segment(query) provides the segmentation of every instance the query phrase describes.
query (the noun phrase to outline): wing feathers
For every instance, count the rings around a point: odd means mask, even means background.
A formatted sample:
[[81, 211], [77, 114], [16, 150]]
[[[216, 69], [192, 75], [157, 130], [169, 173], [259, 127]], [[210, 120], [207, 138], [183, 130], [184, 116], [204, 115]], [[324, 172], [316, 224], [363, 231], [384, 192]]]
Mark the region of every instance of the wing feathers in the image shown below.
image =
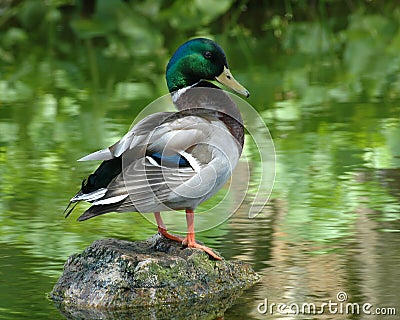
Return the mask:
[[82, 161], [101, 160], [109, 160], [113, 158], [114, 157], [109, 148], [108, 148], [94, 152], [79, 159], [76, 161]]
[[[159, 211], [168, 202], [175, 189], [183, 186], [200, 172], [207, 162], [211, 155], [204, 156], [204, 152], [209, 152], [207, 148], [202, 149], [202, 161], [188, 152], [188, 148], [202, 144], [209, 138], [210, 121], [200, 116], [194, 116], [165, 112], [148, 116], [133, 127], [120, 141], [108, 148], [92, 153], [78, 160], [80, 161], [97, 160], [104, 161], [95, 174], [91, 174], [92, 180], [96, 177], [99, 183], [93, 184], [93, 188], [80, 191], [70, 202], [88, 201], [93, 203], [92, 207], [87, 210], [79, 217], [80, 221], [112, 211], [139, 211], [144, 212]], [[106, 183], [102, 185], [103, 179]]]

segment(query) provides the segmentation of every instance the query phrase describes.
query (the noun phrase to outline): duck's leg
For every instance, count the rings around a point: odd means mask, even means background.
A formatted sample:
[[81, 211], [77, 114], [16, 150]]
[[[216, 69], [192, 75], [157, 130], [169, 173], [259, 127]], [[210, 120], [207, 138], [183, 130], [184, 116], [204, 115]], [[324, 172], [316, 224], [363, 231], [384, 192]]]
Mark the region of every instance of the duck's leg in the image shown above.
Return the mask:
[[212, 249], [202, 245], [198, 244], [195, 240], [194, 219], [194, 211], [190, 209], [186, 209], [187, 231], [187, 235], [185, 239], [184, 239], [182, 243], [188, 247], [191, 248], [196, 248], [200, 249], [204, 251], [208, 254], [215, 259], [219, 260], [223, 259], [220, 257], [212, 251]]
[[167, 229], [162, 219], [160, 212], [154, 212], [154, 214], [158, 227], [158, 232], [163, 236], [171, 240], [181, 242], [185, 239], [176, 235], [171, 234], [167, 232]]

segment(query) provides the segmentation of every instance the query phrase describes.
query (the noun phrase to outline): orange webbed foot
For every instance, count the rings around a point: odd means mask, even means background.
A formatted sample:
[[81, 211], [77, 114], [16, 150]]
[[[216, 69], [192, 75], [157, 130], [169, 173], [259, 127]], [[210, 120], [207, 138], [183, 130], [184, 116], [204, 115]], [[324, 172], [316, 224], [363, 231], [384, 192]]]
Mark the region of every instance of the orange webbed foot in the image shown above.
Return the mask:
[[208, 254], [208, 255], [217, 260], [222, 260], [222, 257], [218, 256], [212, 249], [206, 246], [198, 244], [194, 239], [195, 238], [191, 239], [192, 237], [188, 236], [190, 237], [185, 237], [182, 242], [182, 243], [185, 247], [192, 248], [196, 248], [202, 250]]
[[221, 256], [220, 258], [216, 253], [214, 253], [212, 249], [207, 247], [203, 245], [198, 244], [195, 240], [194, 221], [194, 211], [191, 209], [186, 209], [186, 215], [187, 225], [188, 229], [187, 236], [183, 239], [182, 244], [190, 248], [197, 248], [202, 250], [212, 257], [217, 260], [222, 260]]
[[168, 239], [179, 242], [183, 242], [184, 238], [176, 235], [170, 234], [165, 228], [159, 227], [158, 228], [158, 232], [163, 236]]

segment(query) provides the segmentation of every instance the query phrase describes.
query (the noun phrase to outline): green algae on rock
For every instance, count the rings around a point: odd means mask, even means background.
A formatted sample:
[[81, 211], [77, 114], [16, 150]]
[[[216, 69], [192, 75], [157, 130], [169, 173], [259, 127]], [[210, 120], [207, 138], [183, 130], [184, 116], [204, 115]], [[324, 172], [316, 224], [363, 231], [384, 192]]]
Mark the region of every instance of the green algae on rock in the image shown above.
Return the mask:
[[168, 312], [173, 312], [173, 317], [193, 315], [200, 319], [210, 319], [223, 313], [243, 291], [256, 283], [259, 277], [248, 264], [238, 260], [228, 261], [211, 260], [208, 255], [200, 250], [187, 248], [182, 249], [180, 244], [157, 235], [144, 241], [132, 242], [114, 239], [106, 239], [95, 241], [80, 254], [71, 255], [65, 264], [63, 273], [51, 292], [50, 296], [62, 313], [71, 318], [105, 318], [109, 315], [134, 313], [136, 317], [145, 317], [151, 314], [166, 319]]

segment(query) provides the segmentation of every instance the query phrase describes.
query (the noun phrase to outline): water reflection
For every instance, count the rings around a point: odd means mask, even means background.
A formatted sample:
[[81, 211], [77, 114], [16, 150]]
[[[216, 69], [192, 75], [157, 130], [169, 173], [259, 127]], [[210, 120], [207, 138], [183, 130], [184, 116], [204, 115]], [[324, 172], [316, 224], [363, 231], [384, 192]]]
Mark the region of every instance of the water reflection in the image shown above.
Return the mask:
[[89, 320], [106, 319], [104, 320], [121, 319], [187, 319], [210, 320], [223, 318], [225, 312], [243, 292], [243, 290], [230, 290], [229, 293], [219, 293], [217, 297], [213, 297], [205, 298], [200, 301], [190, 301], [176, 305], [170, 304], [155, 306], [151, 308], [147, 307], [138, 307], [130, 309], [120, 310], [103, 310], [98, 308], [88, 309], [80, 309], [73, 306], [69, 306], [56, 304], [56, 306], [60, 312], [65, 318], [73, 320], [78, 320], [82, 319]]
[[[276, 319], [276, 315], [259, 313], [256, 307], [266, 299], [274, 303], [309, 302], [320, 304], [335, 299], [338, 292], [343, 291], [348, 294], [349, 302], [370, 303], [376, 306], [398, 306], [400, 241], [399, 206], [400, 191], [399, 182], [400, 170], [396, 168], [397, 158], [390, 158], [391, 169], [373, 168], [374, 162], [364, 155], [372, 151], [363, 147], [369, 133], [362, 134], [362, 129], [355, 130], [350, 116], [349, 122], [328, 124], [316, 116], [311, 127], [297, 127], [293, 120], [267, 119], [275, 124], [275, 142], [278, 152], [277, 163], [278, 175], [272, 199], [259, 216], [253, 219], [247, 217], [252, 193], [231, 219], [216, 228], [199, 235], [199, 239], [216, 248], [227, 258], [238, 258], [251, 263], [262, 278], [260, 283], [240, 297], [225, 313], [225, 319]], [[0, 313], [7, 318], [16, 318], [29, 312], [39, 319], [45, 312], [55, 319], [60, 316], [44, 296], [50, 291], [61, 271], [63, 262], [71, 254], [80, 251], [95, 239], [111, 237], [133, 240], [146, 238], [155, 232], [155, 227], [138, 214], [110, 214], [81, 224], [72, 219], [63, 220], [61, 213], [69, 196], [75, 192], [76, 181], [93, 168], [75, 166], [73, 170], [67, 163], [69, 158], [73, 164], [76, 156], [70, 156], [63, 160], [64, 150], [56, 151], [44, 143], [38, 149], [21, 149], [19, 145], [9, 142], [3, 156], [2, 177], [3, 177], [0, 224], [2, 249], [1, 255], [3, 279], [17, 279], [10, 295], [5, 294], [2, 300], [7, 302], [12, 296], [11, 308], [5, 307]], [[96, 123], [107, 131], [124, 131], [124, 123], [117, 127], [110, 126], [108, 121]], [[397, 153], [392, 144], [380, 143], [381, 148], [373, 151], [378, 157], [384, 146]], [[6, 280], [1, 291], [7, 294], [10, 283]], [[257, 162], [250, 163], [253, 172], [257, 172]], [[28, 300], [33, 302], [31, 309], [25, 307]], [[334, 318], [349, 318], [345, 314]], [[80, 146], [73, 154], [80, 154]], [[294, 317], [281, 316], [287, 320]], [[252, 152], [250, 144], [247, 154]], [[355, 145], [354, 140], [362, 146]]]
[[[365, 204], [370, 191], [367, 182], [373, 183], [376, 176], [369, 171], [362, 172], [363, 180], [359, 180], [358, 196], [360, 197], [360, 204], [352, 214], [355, 218], [342, 235], [336, 224], [333, 228], [337, 231], [337, 238], [322, 238], [321, 242], [311, 241], [304, 236], [304, 232], [293, 232], [296, 228], [303, 229], [301, 218], [297, 224], [287, 218], [289, 211], [287, 204], [279, 199], [272, 202], [268, 207], [268, 214], [258, 218], [252, 223], [245, 218], [235, 215], [232, 219], [234, 225], [244, 225], [236, 230], [236, 246], [243, 248], [232, 255], [248, 261], [263, 261], [268, 263], [254, 264], [256, 269], [262, 276], [261, 282], [238, 301], [225, 315], [227, 319], [238, 317], [249, 319], [297, 319], [324, 318], [347, 319], [355, 316], [342, 313], [330, 314], [326, 311], [323, 315], [305, 315], [301, 316], [279, 315], [276, 306], [262, 314], [256, 308], [268, 298], [270, 308], [273, 303], [297, 304], [312, 303], [318, 307], [330, 301], [340, 304], [336, 295], [340, 292], [345, 292], [349, 298], [343, 302], [343, 308], [347, 303], [372, 304], [371, 310], [377, 307], [394, 307], [398, 309], [398, 292], [400, 272], [397, 267], [400, 255], [399, 220], [385, 221], [384, 212], [369, 209]], [[398, 195], [399, 186], [396, 182], [389, 191]], [[258, 234], [257, 241], [248, 235], [249, 229], [251, 234]], [[379, 185], [387, 187], [388, 181], [380, 180]], [[371, 317], [361, 312], [360, 318]], [[260, 246], [261, 238], [265, 242]], [[273, 309], [274, 315], [268, 311]], [[245, 250], [250, 247], [255, 250]]]
[[[261, 283], [244, 294], [225, 314], [225, 319], [255, 319], [276, 318], [276, 315], [258, 313], [257, 307], [265, 298], [274, 303], [309, 302], [320, 304], [335, 299], [338, 292], [343, 291], [348, 294], [349, 302], [370, 303], [376, 306], [398, 306], [400, 241], [399, 206], [400, 192], [396, 137], [399, 129], [399, 122], [391, 120], [381, 121], [373, 111], [363, 117], [363, 122], [359, 123], [359, 105], [346, 106], [347, 122], [334, 121], [337, 112], [341, 113], [344, 106], [338, 105], [316, 115], [307, 115], [300, 126], [295, 112], [291, 119], [286, 116], [286, 106], [277, 106], [277, 113], [265, 113], [264, 118], [272, 125], [277, 151], [277, 179], [272, 199], [259, 216], [253, 219], [247, 218], [252, 192], [232, 218], [216, 228], [199, 235], [201, 240], [221, 251], [226, 258], [238, 258], [251, 263], [262, 276]], [[61, 213], [70, 195], [74, 193], [77, 182], [92, 169], [90, 164], [75, 165], [75, 158], [90, 151], [88, 146], [82, 147], [83, 133], [77, 133], [81, 121], [74, 117], [67, 119], [54, 119], [54, 124], [35, 116], [31, 126], [7, 117], [1, 122], [8, 132], [17, 134], [18, 139], [6, 140], [6, 131], [2, 131], [3, 143], [1, 157], [2, 193], [0, 223], [2, 250], [2, 279], [17, 279], [11, 295], [5, 294], [3, 301], [19, 296], [0, 312], [9, 319], [27, 313], [26, 301], [33, 301], [32, 311], [37, 319], [44, 313], [59, 317], [45, 297], [61, 271], [63, 262], [71, 254], [80, 251], [95, 239], [111, 237], [133, 240], [147, 238], [155, 232], [155, 227], [138, 214], [109, 214], [84, 223], [78, 223], [72, 219], [63, 220]], [[106, 144], [130, 125], [129, 121], [99, 120], [90, 120], [108, 135], [88, 144]], [[54, 133], [48, 141], [40, 141], [44, 131]], [[247, 160], [252, 160], [252, 145], [248, 144], [246, 152]], [[251, 172], [257, 172], [259, 163], [250, 161]], [[73, 131], [70, 141], [60, 133]], [[1, 291], [5, 293], [10, 283], [6, 280]], [[381, 106], [363, 105], [367, 111]], [[373, 124], [378, 133], [369, 129]], [[346, 319], [346, 315], [334, 317]]]

